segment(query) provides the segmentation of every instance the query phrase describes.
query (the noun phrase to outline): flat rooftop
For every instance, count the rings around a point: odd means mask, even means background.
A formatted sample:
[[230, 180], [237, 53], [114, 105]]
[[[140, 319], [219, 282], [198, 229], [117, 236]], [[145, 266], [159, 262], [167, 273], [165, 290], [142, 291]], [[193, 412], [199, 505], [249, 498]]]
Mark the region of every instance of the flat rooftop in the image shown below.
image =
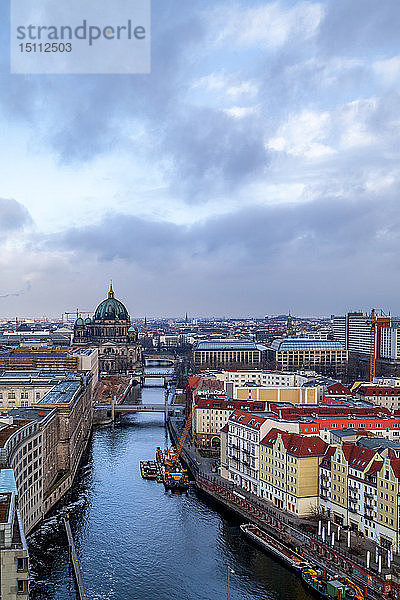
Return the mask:
[[0, 493], [9, 492], [15, 492], [17, 495], [17, 488], [13, 469], [0, 469]]
[[16, 420], [24, 419], [30, 421], [32, 420], [38, 422], [42, 421], [50, 413], [56, 409], [52, 408], [42, 407], [38, 408], [36, 404], [31, 407], [19, 407], [8, 410], [7, 414], [12, 417]]
[[194, 349], [199, 351], [210, 350], [242, 350], [253, 351], [258, 350], [263, 351], [267, 349], [267, 347], [261, 344], [256, 343], [251, 341], [241, 340], [230, 340], [218, 340], [202, 341], [197, 343]]
[[66, 378], [66, 379], [58, 383], [48, 392], [35, 404], [39, 405], [42, 404], [46, 405], [61, 404], [69, 404], [75, 397], [78, 393], [81, 388], [81, 382], [80, 378]]
[[8, 521], [12, 495], [11, 492], [3, 492], [5, 493], [0, 493], [0, 523], [7, 523]]

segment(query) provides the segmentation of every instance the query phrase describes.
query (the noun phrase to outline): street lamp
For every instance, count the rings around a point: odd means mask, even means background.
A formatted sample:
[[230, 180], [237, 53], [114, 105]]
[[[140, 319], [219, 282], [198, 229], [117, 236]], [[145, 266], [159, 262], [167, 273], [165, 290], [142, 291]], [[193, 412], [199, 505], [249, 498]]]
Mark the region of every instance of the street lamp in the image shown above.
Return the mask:
[[235, 571], [228, 566], [227, 567], [227, 600], [230, 600], [230, 574], [235, 574]]

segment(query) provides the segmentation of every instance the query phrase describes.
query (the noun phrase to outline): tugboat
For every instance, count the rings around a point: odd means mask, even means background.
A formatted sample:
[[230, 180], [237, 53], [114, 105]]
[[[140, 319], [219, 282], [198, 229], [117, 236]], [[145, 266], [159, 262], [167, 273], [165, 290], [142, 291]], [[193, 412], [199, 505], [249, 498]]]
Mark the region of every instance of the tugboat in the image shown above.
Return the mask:
[[265, 550], [279, 559], [287, 565], [297, 571], [299, 571], [307, 567], [309, 563], [298, 553], [292, 550], [282, 543], [266, 533], [255, 525], [250, 523], [241, 525], [240, 528], [245, 535], [263, 549]]
[[365, 597], [361, 590], [356, 584], [346, 577], [328, 577], [326, 571], [322, 572], [309, 567], [302, 570], [302, 578], [305, 585], [317, 593], [320, 598], [331, 600], [335, 599], [340, 600], [365, 600]]

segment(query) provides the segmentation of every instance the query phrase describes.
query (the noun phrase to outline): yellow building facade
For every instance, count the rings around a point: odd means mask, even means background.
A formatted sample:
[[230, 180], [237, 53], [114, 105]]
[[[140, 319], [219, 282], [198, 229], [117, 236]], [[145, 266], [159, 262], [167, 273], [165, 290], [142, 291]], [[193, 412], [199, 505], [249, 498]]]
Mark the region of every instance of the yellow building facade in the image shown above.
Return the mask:
[[320, 438], [315, 436], [301, 436], [293, 433], [289, 433], [273, 428], [262, 441], [260, 445], [260, 496], [269, 501], [279, 508], [300, 516], [305, 516], [317, 509], [319, 496], [319, 464], [327, 448], [327, 444]]
[[319, 389], [316, 387], [289, 387], [273, 386], [269, 387], [255, 386], [245, 386], [237, 388], [237, 400], [250, 401], [275, 402], [280, 403], [290, 403], [296, 405], [300, 404], [313, 405], [317, 405], [319, 400]]

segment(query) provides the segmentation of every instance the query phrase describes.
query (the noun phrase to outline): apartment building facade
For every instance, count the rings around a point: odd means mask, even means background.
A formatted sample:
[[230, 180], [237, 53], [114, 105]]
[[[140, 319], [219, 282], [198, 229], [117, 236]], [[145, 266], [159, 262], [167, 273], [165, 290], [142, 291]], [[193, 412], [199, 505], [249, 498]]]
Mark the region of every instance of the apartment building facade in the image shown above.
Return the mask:
[[354, 393], [357, 398], [373, 403], [378, 406], [389, 409], [391, 411], [396, 411], [400, 409], [400, 387], [396, 386], [374, 385], [367, 384], [369, 385], [361, 385], [354, 390]]
[[197, 446], [211, 448], [220, 448], [220, 431], [226, 424], [233, 411], [237, 409], [250, 412], [257, 411], [262, 413], [265, 409], [265, 403], [259, 402], [251, 402], [232, 400], [225, 397], [211, 397], [197, 398], [196, 403], [195, 415], [192, 424], [192, 435]]
[[228, 427], [227, 456], [224, 458], [227, 464], [228, 475], [228, 479], [240, 487], [255, 494], [259, 494], [259, 461], [260, 443], [267, 432], [266, 418], [240, 410], [235, 410], [228, 419]]
[[399, 498], [400, 464], [399, 451], [394, 451], [384, 446], [380, 449], [367, 448], [353, 443], [345, 443], [329, 448], [320, 466], [320, 511], [337, 524], [346, 526], [372, 540], [382, 547], [395, 552], [400, 551], [399, 512], [400, 505]]
[[318, 510], [319, 498], [319, 464], [328, 446], [321, 438], [314, 436], [307, 437], [291, 433], [283, 432], [273, 427], [260, 443], [260, 496], [272, 502], [275, 506], [301, 517], [306, 516], [313, 512]]

